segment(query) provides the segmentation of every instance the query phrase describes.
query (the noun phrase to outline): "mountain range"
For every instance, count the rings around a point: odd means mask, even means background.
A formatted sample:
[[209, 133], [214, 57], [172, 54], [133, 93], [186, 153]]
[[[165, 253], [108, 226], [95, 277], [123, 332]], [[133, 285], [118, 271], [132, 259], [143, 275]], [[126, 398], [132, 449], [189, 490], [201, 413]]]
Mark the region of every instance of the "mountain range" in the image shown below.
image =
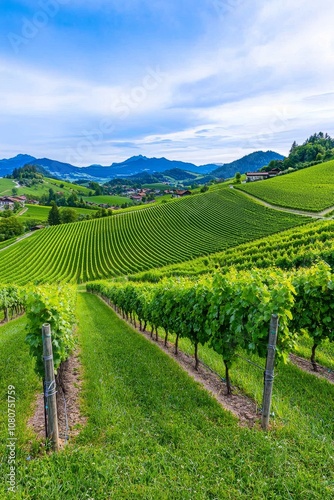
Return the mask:
[[141, 155], [132, 157], [120, 163], [114, 163], [110, 166], [92, 165], [85, 167], [80, 167], [46, 158], [38, 158], [25, 154], [19, 154], [13, 158], [0, 160], [0, 177], [11, 174], [14, 168], [18, 168], [28, 164], [33, 164], [42, 168], [49, 172], [51, 176], [66, 180], [74, 181], [80, 179], [85, 179], [103, 182], [118, 177], [126, 177], [144, 172], [151, 174], [157, 172], [162, 173], [168, 170], [175, 169], [179, 169], [199, 175], [211, 174], [216, 177], [224, 178], [233, 177], [236, 172], [244, 173], [250, 170], [258, 170], [269, 163], [272, 160], [285, 159], [282, 155], [272, 151], [257, 151], [231, 163], [225, 164], [208, 164], [200, 166], [185, 162], [169, 160], [165, 158], [149, 158]]

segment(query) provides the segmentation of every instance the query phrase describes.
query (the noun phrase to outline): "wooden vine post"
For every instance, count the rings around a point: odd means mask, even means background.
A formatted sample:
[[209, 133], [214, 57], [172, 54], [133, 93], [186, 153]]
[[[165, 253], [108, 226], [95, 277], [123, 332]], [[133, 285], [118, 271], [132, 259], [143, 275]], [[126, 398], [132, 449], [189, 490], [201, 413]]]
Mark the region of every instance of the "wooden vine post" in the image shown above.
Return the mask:
[[270, 325], [269, 335], [268, 348], [266, 363], [266, 368], [264, 374], [264, 390], [263, 394], [262, 415], [262, 420], [261, 425], [264, 430], [268, 429], [272, 396], [274, 377], [274, 366], [276, 346], [277, 341], [278, 325], [278, 315], [272, 315]]
[[49, 324], [44, 324], [42, 328], [43, 350], [43, 355], [45, 372], [44, 383], [44, 397], [47, 413], [47, 437], [51, 441], [54, 451], [58, 451], [59, 447], [58, 419], [57, 417], [56, 386], [55, 376], [54, 372], [53, 353], [52, 349], [51, 328]]

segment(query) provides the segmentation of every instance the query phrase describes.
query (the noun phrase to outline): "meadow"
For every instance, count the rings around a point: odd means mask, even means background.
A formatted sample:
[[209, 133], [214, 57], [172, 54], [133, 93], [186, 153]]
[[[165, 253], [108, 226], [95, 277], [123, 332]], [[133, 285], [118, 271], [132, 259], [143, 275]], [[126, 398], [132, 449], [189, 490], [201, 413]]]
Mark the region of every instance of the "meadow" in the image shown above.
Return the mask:
[[[50, 210], [50, 206], [35, 205], [27, 204], [24, 206], [28, 209], [18, 217], [23, 221], [31, 219], [35, 219], [43, 222], [47, 221]], [[77, 214], [88, 215], [92, 215], [96, 212], [91, 209], [79, 208], [75, 207], [71, 207]]]
[[97, 196], [86, 196], [82, 198], [86, 202], [92, 202], [98, 204], [107, 204], [111, 206], [119, 206], [125, 203], [132, 205], [135, 203], [130, 199], [130, 198], [122, 196], [112, 195], [101, 195]]
[[68, 196], [74, 192], [83, 194], [87, 196], [90, 191], [89, 189], [83, 186], [76, 185], [65, 181], [48, 178], [44, 177], [42, 183], [29, 187], [23, 186], [17, 187], [16, 183], [12, 179], [0, 178], [0, 196], [8, 196], [12, 195], [12, 189], [16, 187], [18, 195], [25, 195], [32, 198], [50, 194], [49, 193], [49, 189], [53, 189], [53, 191], [58, 192], [63, 192], [65, 196]]

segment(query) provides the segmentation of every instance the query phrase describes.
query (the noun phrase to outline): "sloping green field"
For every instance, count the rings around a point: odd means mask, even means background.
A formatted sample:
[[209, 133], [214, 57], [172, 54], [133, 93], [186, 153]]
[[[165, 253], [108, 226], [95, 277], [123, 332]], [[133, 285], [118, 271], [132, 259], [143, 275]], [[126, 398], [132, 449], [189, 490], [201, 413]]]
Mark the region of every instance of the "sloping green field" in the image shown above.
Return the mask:
[[[30, 198], [38, 197], [49, 194], [49, 189], [52, 189], [56, 192], [63, 192], [65, 196], [69, 196], [73, 192], [80, 193], [87, 196], [90, 191], [91, 190], [83, 186], [77, 185], [64, 181], [45, 177], [42, 183], [34, 185], [30, 187], [22, 186], [17, 188], [18, 195], [26, 195], [32, 197]], [[0, 178], [0, 196], [8, 196], [12, 195], [12, 189], [16, 187], [16, 183], [11, 179], [4, 178]]]
[[[34, 205], [26, 204], [25, 207], [27, 209], [23, 214], [19, 216], [20, 220], [25, 221], [23, 220], [35, 219], [41, 221], [47, 221], [48, 217], [51, 207], [49, 206]], [[83, 208], [71, 207], [77, 214], [90, 215], [94, 214], [95, 212], [94, 210], [88, 209]]]
[[51, 227], [43, 230], [23, 241], [1, 252], [0, 269], [0, 282], [6, 283], [14, 281], [19, 284], [35, 281], [51, 282], [61, 280], [81, 282], [101, 278], [128, 274], [187, 260], [221, 250], [305, 223], [308, 219], [295, 215], [271, 210], [248, 199], [240, 193], [227, 189], [189, 197], [185, 199], [139, 211], [97, 220]]
[[302, 170], [270, 179], [241, 185], [235, 187], [266, 201], [273, 204], [290, 208], [313, 211], [315, 212], [323, 210], [334, 205], [334, 160], [329, 162], [306, 168]]
[[119, 206], [125, 203], [132, 205], [135, 203], [130, 199], [130, 198], [122, 196], [112, 195], [101, 195], [97, 196], [89, 196], [83, 197], [83, 200], [87, 202], [92, 202], [98, 204], [104, 204]]

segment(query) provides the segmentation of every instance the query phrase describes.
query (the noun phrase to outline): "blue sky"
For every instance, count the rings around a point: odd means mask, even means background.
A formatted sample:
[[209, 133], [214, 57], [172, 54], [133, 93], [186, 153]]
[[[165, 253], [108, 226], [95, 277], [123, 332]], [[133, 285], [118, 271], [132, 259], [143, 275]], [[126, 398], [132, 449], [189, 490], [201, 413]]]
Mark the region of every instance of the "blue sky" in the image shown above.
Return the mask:
[[269, 2], [249, 0], [8, 0], [0, 4], [0, 32], [1, 158], [10, 157], [23, 152], [39, 157], [45, 156], [79, 165], [98, 163], [107, 165], [137, 154], [190, 161], [196, 164], [227, 162], [259, 149], [272, 149], [286, 155], [293, 140], [301, 142], [314, 132], [322, 130], [334, 136], [334, 94], [333, 85], [334, 59], [334, 4], [329, 0], [324, 0], [319, 7], [313, 0], [273, 0]]

